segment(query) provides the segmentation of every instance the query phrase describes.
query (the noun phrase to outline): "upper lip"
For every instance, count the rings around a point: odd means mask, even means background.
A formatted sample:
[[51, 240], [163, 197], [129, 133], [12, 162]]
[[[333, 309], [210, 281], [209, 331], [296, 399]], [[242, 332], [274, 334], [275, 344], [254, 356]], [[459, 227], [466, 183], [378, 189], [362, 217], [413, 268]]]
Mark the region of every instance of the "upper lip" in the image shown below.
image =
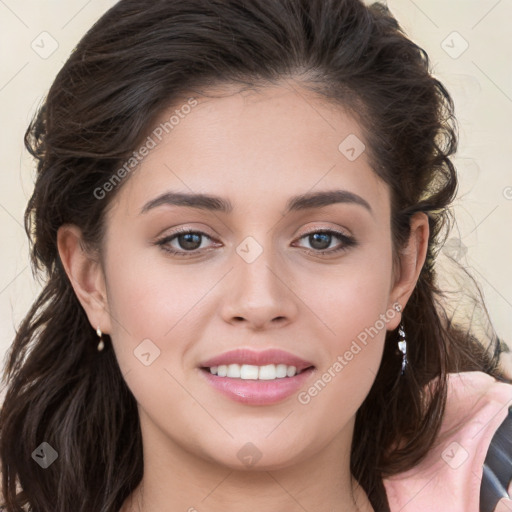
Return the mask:
[[300, 371], [312, 366], [312, 363], [290, 353], [279, 349], [268, 349], [261, 351], [255, 351], [251, 349], [236, 349], [219, 355], [202, 362], [199, 366], [204, 368], [208, 367], [233, 364], [237, 364], [241, 365], [245, 364], [258, 366], [262, 366], [272, 364], [284, 364], [295, 367]]

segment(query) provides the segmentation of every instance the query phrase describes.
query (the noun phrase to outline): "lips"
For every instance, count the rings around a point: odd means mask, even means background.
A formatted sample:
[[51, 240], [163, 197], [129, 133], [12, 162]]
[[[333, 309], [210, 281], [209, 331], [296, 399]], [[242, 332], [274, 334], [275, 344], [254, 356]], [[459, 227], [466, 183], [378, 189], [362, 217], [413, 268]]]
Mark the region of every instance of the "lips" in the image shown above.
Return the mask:
[[202, 362], [200, 366], [202, 376], [211, 387], [235, 401], [250, 405], [270, 405], [284, 400], [298, 391], [314, 372], [315, 368], [313, 364], [285, 351], [274, 349], [258, 352], [247, 349], [240, 349], [225, 353]]

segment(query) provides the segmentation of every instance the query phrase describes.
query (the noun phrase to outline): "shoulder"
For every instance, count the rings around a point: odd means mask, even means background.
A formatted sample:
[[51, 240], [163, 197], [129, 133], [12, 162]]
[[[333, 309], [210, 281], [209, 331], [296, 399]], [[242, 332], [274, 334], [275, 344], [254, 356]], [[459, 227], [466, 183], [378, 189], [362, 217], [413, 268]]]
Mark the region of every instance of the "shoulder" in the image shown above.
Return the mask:
[[491, 443], [499, 428], [508, 417], [509, 409], [512, 405], [512, 385], [501, 382], [482, 372], [466, 372], [450, 375], [446, 409], [440, 433], [436, 443], [428, 455], [416, 466], [408, 471], [384, 480], [391, 511], [412, 512], [425, 512], [433, 510], [451, 512], [456, 511], [479, 512], [482, 482], [486, 483], [484, 476], [484, 465]]

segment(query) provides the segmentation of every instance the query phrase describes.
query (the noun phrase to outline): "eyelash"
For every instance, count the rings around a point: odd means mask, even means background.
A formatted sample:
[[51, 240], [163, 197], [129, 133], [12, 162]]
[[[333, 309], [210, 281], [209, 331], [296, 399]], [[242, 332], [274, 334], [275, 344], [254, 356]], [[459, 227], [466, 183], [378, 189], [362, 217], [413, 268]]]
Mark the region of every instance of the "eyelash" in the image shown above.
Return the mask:
[[[331, 229], [317, 229], [304, 234], [298, 239], [300, 240], [314, 234], [325, 234], [334, 235], [342, 241], [342, 245], [338, 249], [322, 250], [316, 250], [306, 249], [306, 253], [315, 255], [315, 256], [328, 254], [332, 254], [348, 250], [349, 248], [357, 245], [356, 240], [352, 237], [345, 234], [339, 231]], [[196, 234], [207, 238], [213, 241], [213, 238], [203, 232], [187, 228], [183, 228], [155, 242], [155, 244], [161, 247], [166, 252], [174, 256], [183, 257], [187, 257], [194, 256], [204, 251], [204, 250], [197, 249], [189, 251], [169, 249], [167, 246], [171, 241], [184, 234]]]

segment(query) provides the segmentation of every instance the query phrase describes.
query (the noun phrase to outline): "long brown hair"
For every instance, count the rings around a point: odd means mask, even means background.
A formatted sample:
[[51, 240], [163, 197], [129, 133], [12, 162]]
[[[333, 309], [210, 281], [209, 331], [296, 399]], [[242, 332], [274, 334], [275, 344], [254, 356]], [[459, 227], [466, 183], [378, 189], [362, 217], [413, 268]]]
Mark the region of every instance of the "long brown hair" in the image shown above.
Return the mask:
[[[392, 199], [392, 231], [396, 255], [408, 237], [410, 217], [417, 211], [429, 214], [430, 235], [427, 261], [403, 315], [409, 342], [409, 371], [400, 378], [400, 355], [396, 353], [396, 331], [387, 334], [382, 363], [371, 391], [357, 413], [351, 460], [352, 472], [368, 494], [375, 510], [388, 510], [382, 477], [411, 468], [428, 452], [438, 432], [445, 408], [447, 373], [478, 369], [497, 377], [497, 338], [485, 349], [465, 327], [455, 326], [443, 309], [441, 291], [437, 289], [434, 262], [450, 222], [449, 207], [457, 191], [457, 174], [450, 159], [457, 147], [452, 98], [440, 82], [431, 75], [427, 53], [408, 39], [386, 7], [376, 3], [369, 7], [356, 0], [121, 0], [87, 32], [58, 74], [45, 101], [26, 132], [25, 145], [37, 161], [37, 180], [25, 214], [33, 267], [45, 277], [46, 285], [18, 329], [3, 376], [8, 388], [0, 417], [0, 460], [2, 468], [2, 491], [8, 512], [31, 510], [41, 512], [117, 512], [143, 475], [142, 442], [136, 403], [122, 376], [108, 337], [105, 352], [96, 353], [96, 335], [75, 295], [58, 256], [56, 237], [58, 228], [66, 222], [80, 227], [87, 245], [100, 248], [106, 209], [123, 183], [100, 198], [93, 192], [107, 183], [150, 132], [156, 116], [180, 97], [218, 83], [236, 83], [247, 87], [291, 79], [349, 110], [358, 119], [365, 133], [372, 168], [390, 187]], [[30, 456], [43, 441], [58, 451], [58, 462], [43, 470]], [[436, 384], [426, 396], [425, 385], [434, 378]]]

